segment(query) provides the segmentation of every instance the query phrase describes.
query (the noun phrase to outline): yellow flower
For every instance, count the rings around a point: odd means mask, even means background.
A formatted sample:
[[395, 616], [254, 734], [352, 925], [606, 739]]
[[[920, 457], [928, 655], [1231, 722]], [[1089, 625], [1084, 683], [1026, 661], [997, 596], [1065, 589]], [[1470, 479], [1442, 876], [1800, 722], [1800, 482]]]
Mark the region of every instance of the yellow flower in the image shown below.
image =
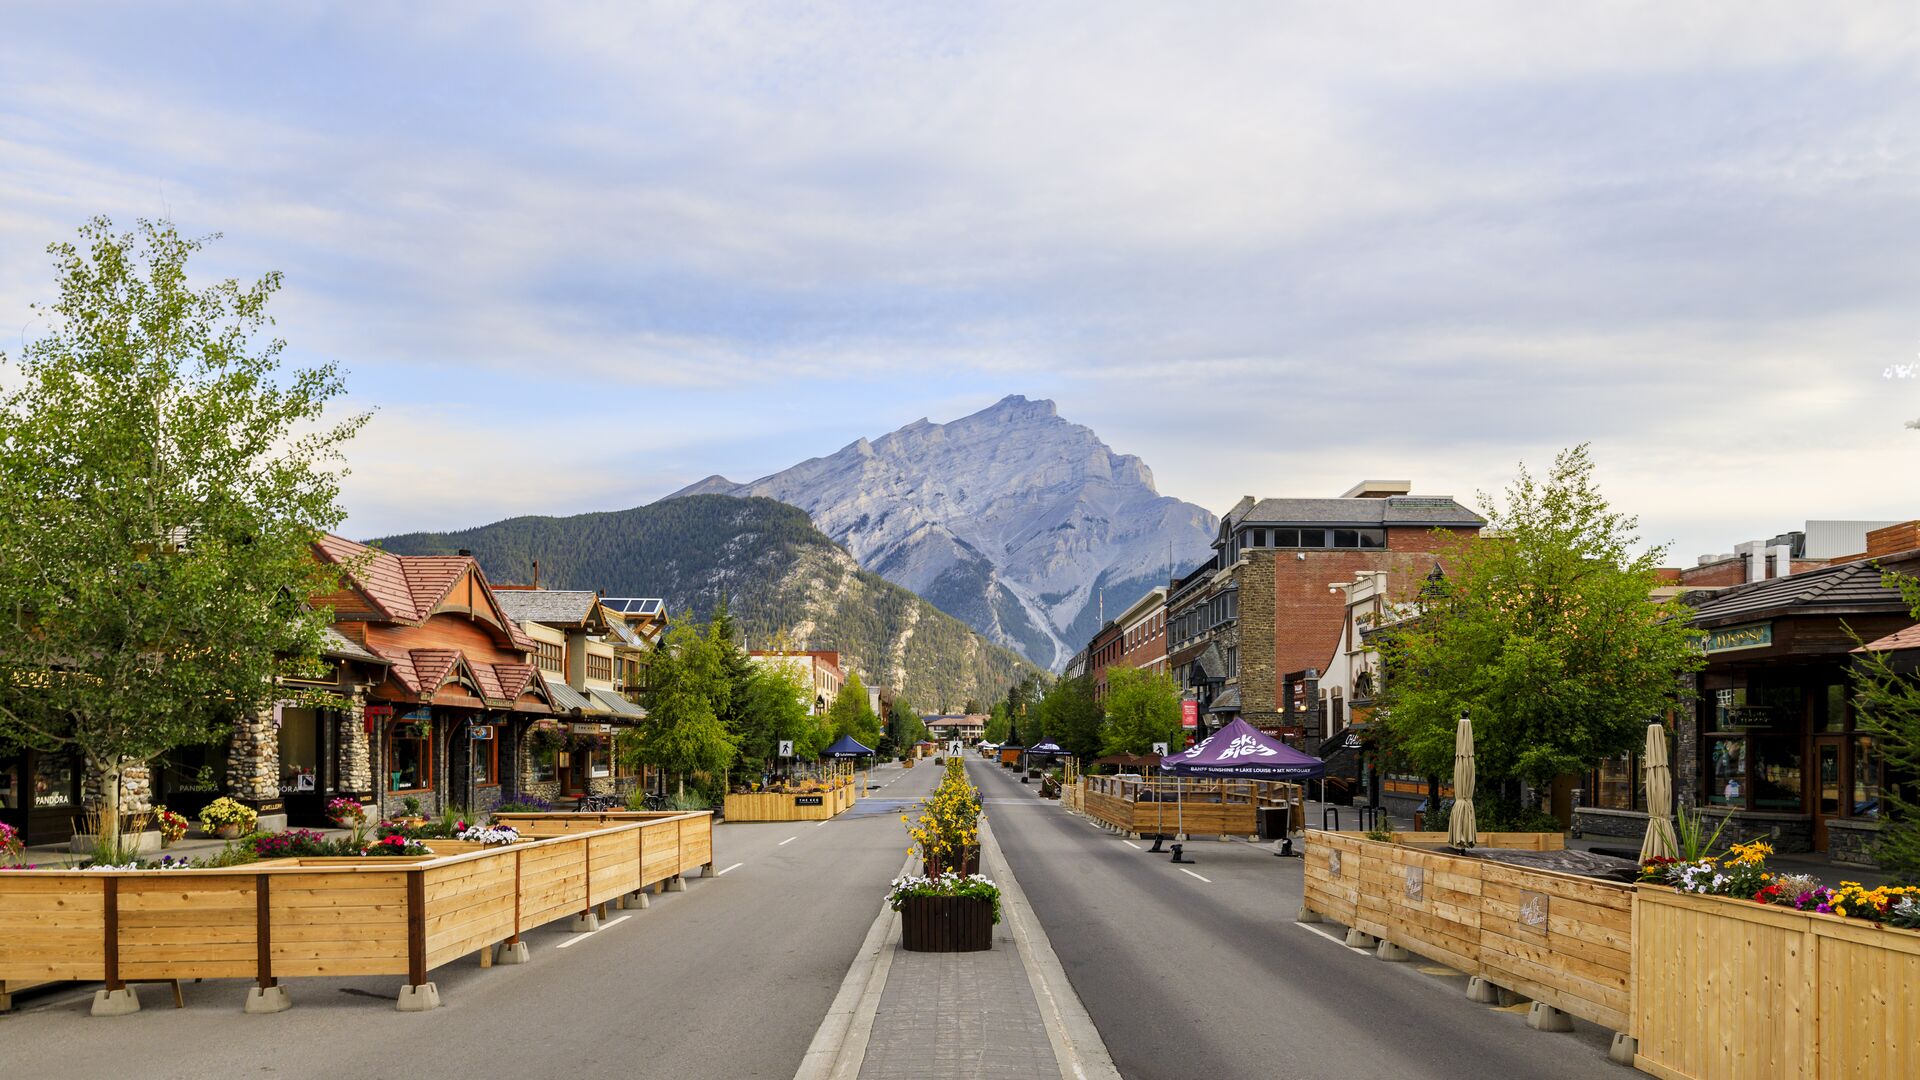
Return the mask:
[[1846, 916], [1846, 910], [1844, 906], [1836, 905], [1832, 909], [1833, 913], [1840, 916]]

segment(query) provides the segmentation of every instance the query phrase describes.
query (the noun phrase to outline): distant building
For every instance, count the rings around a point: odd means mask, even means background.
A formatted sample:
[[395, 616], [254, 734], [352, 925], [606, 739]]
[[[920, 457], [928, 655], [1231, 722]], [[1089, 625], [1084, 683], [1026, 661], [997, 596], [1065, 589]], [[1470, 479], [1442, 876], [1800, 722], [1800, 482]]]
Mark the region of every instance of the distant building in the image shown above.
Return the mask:
[[844, 681], [839, 652], [826, 650], [749, 650], [747, 656], [752, 663], [783, 666], [797, 673], [812, 688], [813, 694], [808, 708], [815, 715], [824, 715], [837, 697]]
[[989, 718], [988, 714], [944, 714], [923, 716], [922, 720], [936, 743], [957, 740], [968, 743], [976, 742], [984, 738], [985, 727]]
[[1167, 603], [1168, 663], [1178, 686], [1200, 706], [1202, 734], [1241, 716], [1264, 730], [1302, 739], [1314, 747], [1325, 734], [1319, 685], [1322, 668], [1339, 648], [1350, 616], [1342, 585], [1369, 571], [1386, 572], [1393, 589], [1410, 599], [1435, 564], [1433, 529], [1477, 533], [1485, 521], [1449, 496], [1413, 496], [1408, 481], [1367, 481], [1334, 498], [1241, 499], [1222, 519], [1212, 558], [1173, 583]]

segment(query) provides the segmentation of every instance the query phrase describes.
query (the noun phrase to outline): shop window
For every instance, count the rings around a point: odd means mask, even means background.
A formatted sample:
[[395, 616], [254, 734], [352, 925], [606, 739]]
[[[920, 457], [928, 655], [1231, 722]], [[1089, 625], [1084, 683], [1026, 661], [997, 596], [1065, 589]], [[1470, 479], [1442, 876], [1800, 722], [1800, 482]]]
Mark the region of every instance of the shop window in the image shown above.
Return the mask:
[[1852, 817], [1879, 817], [1881, 804], [1882, 768], [1881, 757], [1874, 739], [1868, 736], [1858, 736], [1853, 739], [1852, 756], [1853, 773], [1852, 794]]
[[1802, 807], [1802, 765], [1801, 744], [1797, 737], [1754, 737], [1752, 743], [1754, 788], [1751, 806], [1756, 810], [1799, 811]]
[[60, 808], [74, 805], [78, 771], [73, 759], [49, 755], [39, 755], [34, 760], [34, 807], [39, 808]]
[[1595, 774], [1593, 805], [1598, 808], [1613, 810], [1634, 810], [1635, 778], [1637, 771], [1634, 767], [1633, 755], [1624, 755], [1601, 762]]
[[529, 753], [531, 779], [537, 782], [553, 782], [557, 777], [557, 760], [558, 752], [554, 746], [534, 746]]
[[489, 725], [491, 738], [472, 741], [475, 775], [475, 783], [480, 786], [496, 786], [500, 784], [499, 760], [503, 729], [497, 725]]
[[413, 791], [433, 788], [433, 766], [431, 729], [409, 723], [395, 725], [391, 730], [387, 763], [391, 791]]
[[1848, 729], [1847, 686], [1837, 683], [1825, 687], [1824, 692], [1816, 700], [1816, 706], [1821, 710], [1816, 722], [1817, 731], [1840, 732]]
[[1709, 771], [1707, 796], [1710, 804], [1744, 807], [1746, 799], [1746, 770], [1747, 744], [1744, 737], [1725, 737], [1709, 739]]
[[281, 708], [278, 747], [280, 766], [280, 791], [285, 792], [315, 791], [319, 757], [318, 715], [315, 710], [304, 708]]
[[21, 809], [21, 795], [18, 764], [11, 762], [0, 763], [0, 809]]

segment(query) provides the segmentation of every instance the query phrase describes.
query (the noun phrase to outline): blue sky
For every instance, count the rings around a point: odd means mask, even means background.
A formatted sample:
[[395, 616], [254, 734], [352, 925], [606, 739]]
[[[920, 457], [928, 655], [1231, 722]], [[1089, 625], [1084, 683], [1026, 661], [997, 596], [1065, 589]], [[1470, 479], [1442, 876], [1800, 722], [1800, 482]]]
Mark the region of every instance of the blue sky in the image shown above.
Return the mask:
[[204, 259], [208, 274], [286, 273], [277, 326], [297, 359], [337, 358], [351, 371], [352, 405], [379, 410], [351, 456], [350, 531], [361, 535], [638, 504], [712, 472], [747, 480], [922, 417], [946, 420], [1013, 393], [1044, 398], [1154, 468], [1161, 490], [1221, 511], [1240, 495], [1332, 495], [1362, 477], [1408, 477], [1421, 490], [1471, 496], [1573, 442], [1592, 440], [1606, 490], [1681, 560], [1823, 517], [1914, 517], [1920, 380], [1883, 377], [1920, 357], [1920, 11], [1914, 4], [1058, 4], [922, 5], [13, 5], [0, 45], [0, 347], [14, 352], [52, 283], [42, 248], [92, 214], [174, 217], [185, 231], [225, 233]]

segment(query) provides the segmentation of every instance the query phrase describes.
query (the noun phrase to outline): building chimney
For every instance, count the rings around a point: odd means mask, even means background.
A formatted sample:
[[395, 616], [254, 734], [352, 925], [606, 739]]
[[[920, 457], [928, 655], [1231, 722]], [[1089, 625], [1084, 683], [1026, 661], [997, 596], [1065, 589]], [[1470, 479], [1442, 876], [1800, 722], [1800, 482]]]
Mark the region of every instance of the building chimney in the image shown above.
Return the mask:
[[532, 561], [532, 584], [535, 589], [538, 589], [540, 585], [539, 566], [538, 559]]
[[457, 550], [457, 555], [460, 557], [472, 557], [473, 552], [469, 549], [462, 548]]

